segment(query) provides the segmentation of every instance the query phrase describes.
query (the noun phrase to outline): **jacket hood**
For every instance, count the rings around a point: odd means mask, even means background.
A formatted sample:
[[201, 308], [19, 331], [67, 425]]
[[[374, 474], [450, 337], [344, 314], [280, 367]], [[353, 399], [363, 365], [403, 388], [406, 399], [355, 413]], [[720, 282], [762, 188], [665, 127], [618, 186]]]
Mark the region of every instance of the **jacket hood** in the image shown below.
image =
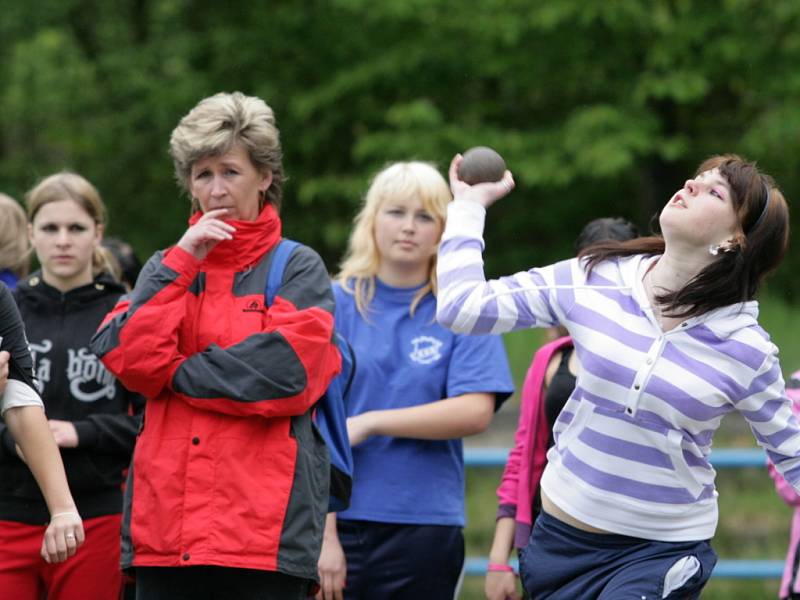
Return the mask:
[[124, 294], [126, 291], [123, 285], [106, 272], [102, 272], [95, 277], [92, 283], [80, 286], [64, 293], [45, 282], [40, 269], [19, 282], [17, 288], [14, 292], [16, 296], [24, 298], [33, 307], [50, 304], [54, 302], [65, 305], [90, 303], [95, 299], [107, 297], [110, 293]]
[[[747, 328], [760, 327], [758, 323], [759, 307], [757, 300], [753, 300], [724, 306], [685, 320], [690, 326], [707, 324], [719, 338], [726, 339]], [[639, 303], [643, 306], [649, 304], [643, 284], [643, 276], [651, 266], [660, 256], [637, 255], [619, 259], [619, 267], [625, 283]]]

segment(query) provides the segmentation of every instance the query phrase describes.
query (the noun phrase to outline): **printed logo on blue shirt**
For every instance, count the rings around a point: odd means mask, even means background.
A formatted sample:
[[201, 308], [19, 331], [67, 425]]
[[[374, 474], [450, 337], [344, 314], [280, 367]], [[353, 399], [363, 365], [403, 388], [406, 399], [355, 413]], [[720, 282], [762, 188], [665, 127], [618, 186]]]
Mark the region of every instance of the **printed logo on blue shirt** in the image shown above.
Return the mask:
[[443, 342], [431, 336], [418, 336], [411, 341], [413, 349], [409, 356], [411, 360], [420, 364], [430, 364], [441, 359], [442, 355], [440, 351]]

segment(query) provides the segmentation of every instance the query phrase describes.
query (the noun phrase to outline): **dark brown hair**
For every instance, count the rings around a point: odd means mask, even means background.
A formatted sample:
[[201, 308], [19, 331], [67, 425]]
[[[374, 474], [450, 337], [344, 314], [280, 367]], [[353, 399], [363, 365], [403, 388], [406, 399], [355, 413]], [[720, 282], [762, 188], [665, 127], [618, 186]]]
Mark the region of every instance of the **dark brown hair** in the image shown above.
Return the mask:
[[[717, 168], [730, 187], [731, 199], [741, 230], [731, 247], [719, 252], [716, 259], [679, 290], [656, 296], [656, 300], [665, 307], [664, 315], [672, 317], [685, 318], [699, 315], [717, 308], [754, 299], [764, 277], [776, 269], [786, 254], [789, 238], [789, 215], [787, 201], [771, 177], [759, 171], [755, 164], [733, 154], [714, 156], [704, 161], [697, 169], [696, 175]], [[601, 242], [582, 251], [579, 256], [588, 258], [586, 268], [588, 272], [604, 260], [640, 254], [656, 255], [663, 254], [665, 245], [662, 236], [650, 236], [623, 242]]]

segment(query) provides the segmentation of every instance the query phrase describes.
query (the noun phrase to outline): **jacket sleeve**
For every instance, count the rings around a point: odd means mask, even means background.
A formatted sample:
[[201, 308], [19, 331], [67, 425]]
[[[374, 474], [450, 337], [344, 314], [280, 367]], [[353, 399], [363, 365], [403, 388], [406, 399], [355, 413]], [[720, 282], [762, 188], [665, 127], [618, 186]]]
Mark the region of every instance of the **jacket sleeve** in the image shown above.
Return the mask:
[[255, 332], [239, 342], [223, 348], [213, 343], [197, 354], [183, 351], [179, 333], [186, 312], [186, 297], [199, 269], [199, 261], [179, 248], [173, 248], [167, 256], [155, 256], [144, 269], [128, 303], [120, 302], [93, 339], [93, 349], [111, 371], [129, 388], [153, 399], [166, 387], [185, 401], [201, 409], [233, 415], [285, 416], [304, 413], [316, 402], [340, 367], [340, 357], [332, 341], [333, 325], [333, 300], [328, 276], [320, 257], [302, 245], [293, 252], [263, 331]]
[[496, 491], [499, 502], [496, 519], [507, 517], [515, 518], [517, 511], [517, 493], [524, 440], [527, 436], [528, 426], [528, 416], [525, 409], [521, 407], [519, 415], [518, 425], [515, 433], [514, 444], [508, 455], [500, 483]]
[[[541, 445], [546, 453], [549, 430], [546, 420], [540, 423], [543, 412], [543, 389], [547, 368], [552, 357], [567, 345], [564, 337], [543, 346], [537, 350], [526, 374], [521, 393], [519, 417], [513, 446], [509, 453], [497, 493], [499, 504], [496, 518], [509, 517], [516, 518], [521, 495], [530, 490], [530, 486], [538, 487], [538, 482], [524, 482], [519, 478], [532, 476], [529, 462], [535, 464], [540, 457], [536, 457], [536, 451]], [[537, 434], [547, 435], [547, 439], [541, 440], [535, 439]], [[525, 498], [521, 500], [530, 503], [531, 499]], [[522, 510], [523, 515], [528, 511]], [[524, 468], [527, 463], [529, 468]]]

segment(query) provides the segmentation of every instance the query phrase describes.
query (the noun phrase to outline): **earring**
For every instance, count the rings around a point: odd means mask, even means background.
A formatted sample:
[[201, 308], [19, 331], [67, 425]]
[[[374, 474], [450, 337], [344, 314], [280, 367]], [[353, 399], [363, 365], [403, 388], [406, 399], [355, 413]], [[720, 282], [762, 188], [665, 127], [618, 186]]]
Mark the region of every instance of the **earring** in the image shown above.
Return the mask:
[[719, 254], [720, 246], [721, 245], [709, 245], [708, 250], [709, 254], [713, 256], [717, 256]]

